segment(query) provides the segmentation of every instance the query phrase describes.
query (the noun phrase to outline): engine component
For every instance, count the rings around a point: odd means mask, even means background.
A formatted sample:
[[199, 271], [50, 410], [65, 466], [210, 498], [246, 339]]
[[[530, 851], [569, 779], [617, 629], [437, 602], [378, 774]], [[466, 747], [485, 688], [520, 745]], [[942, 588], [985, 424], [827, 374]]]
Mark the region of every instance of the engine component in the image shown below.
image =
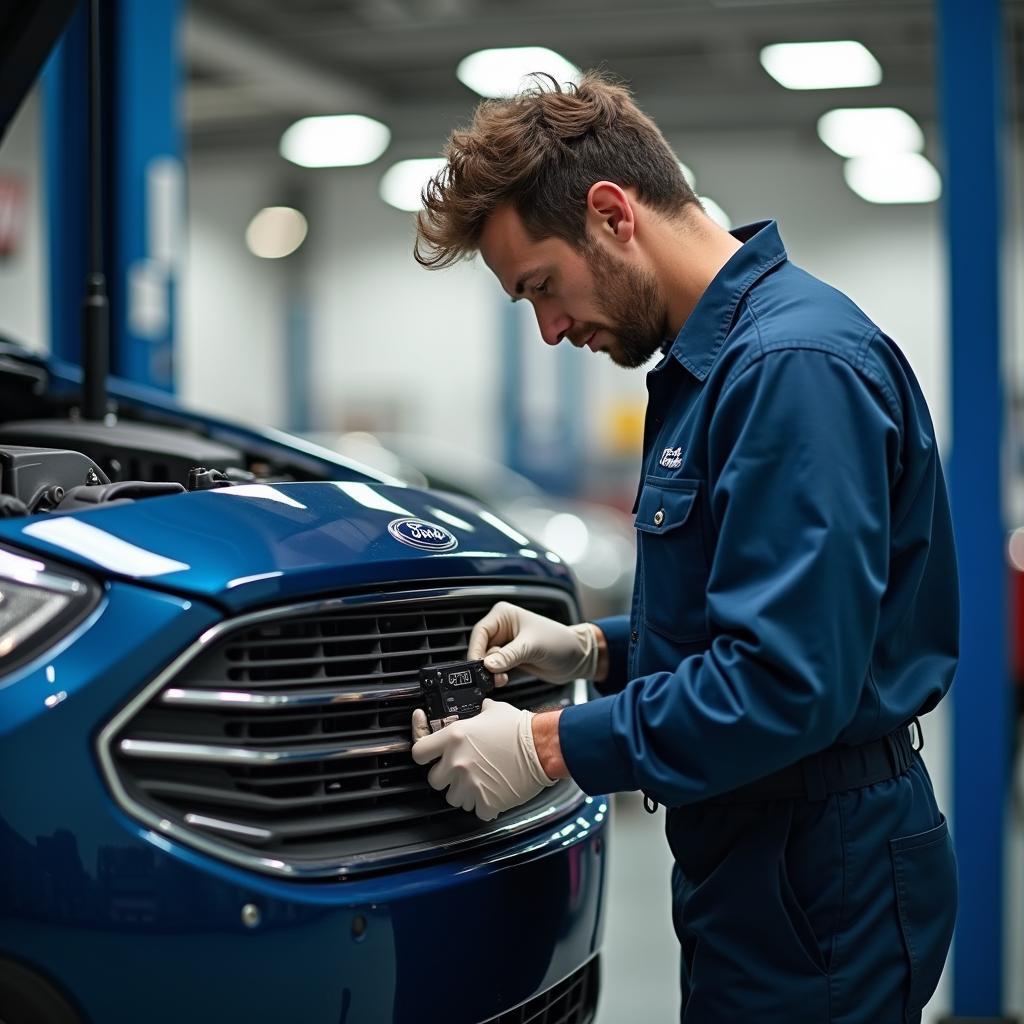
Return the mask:
[[25, 504], [26, 512], [20, 513], [49, 511], [59, 504], [69, 489], [92, 482], [110, 483], [88, 456], [76, 451], [25, 446], [0, 446], [0, 492]]
[[245, 458], [237, 449], [205, 439], [187, 430], [145, 424], [58, 420], [36, 420], [8, 423], [0, 427], [0, 442], [4, 443], [72, 449], [91, 457], [110, 479], [174, 481], [186, 486], [191, 468], [201, 466], [226, 471], [232, 467], [245, 466]]
[[119, 481], [113, 483], [77, 486], [69, 490], [56, 507], [57, 511], [64, 512], [93, 507], [100, 504], [118, 503], [185, 492], [185, 488], [180, 484], [173, 482]]

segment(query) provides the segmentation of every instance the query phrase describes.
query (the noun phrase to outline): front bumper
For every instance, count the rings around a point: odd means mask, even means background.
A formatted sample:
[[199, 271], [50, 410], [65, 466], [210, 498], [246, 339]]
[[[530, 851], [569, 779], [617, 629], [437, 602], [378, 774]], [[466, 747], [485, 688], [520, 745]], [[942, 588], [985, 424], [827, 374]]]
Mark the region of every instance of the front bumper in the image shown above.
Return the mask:
[[28, 666], [0, 688], [0, 740], [4, 763], [0, 778], [0, 955], [22, 963], [51, 981], [91, 1024], [273, 1022], [340, 1024], [427, 1021], [475, 1024], [523, 1002], [578, 970], [599, 947], [607, 806], [598, 798], [545, 829], [437, 863], [346, 882], [303, 883], [257, 875], [177, 843], [129, 818], [112, 802], [95, 762], [95, 731], [156, 668], [221, 616], [201, 603], [115, 584], [97, 613], [43, 661]]

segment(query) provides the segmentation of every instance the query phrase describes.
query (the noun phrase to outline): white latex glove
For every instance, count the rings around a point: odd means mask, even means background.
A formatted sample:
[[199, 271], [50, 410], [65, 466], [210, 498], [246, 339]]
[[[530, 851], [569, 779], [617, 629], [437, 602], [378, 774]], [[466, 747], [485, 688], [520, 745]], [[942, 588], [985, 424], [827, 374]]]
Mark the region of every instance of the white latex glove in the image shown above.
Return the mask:
[[504, 702], [485, 699], [480, 715], [451, 724], [436, 733], [430, 734], [425, 714], [421, 709], [414, 710], [412, 722], [413, 739], [412, 756], [415, 763], [423, 765], [436, 760], [428, 775], [429, 784], [438, 791], [447, 788], [446, 799], [449, 804], [475, 813], [483, 821], [493, 820], [499, 813], [527, 802], [554, 782], [543, 771], [534, 746], [531, 721], [533, 714]]
[[567, 626], [548, 618], [506, 602], [498, 602], [473, 628], [470, 637], [467, 658], [471, 660], [483, 659], [485, 668], [494, 673], [496, 686], [507, 684], [509, 670], [517, 667], [549, 683], [562, 684], [578, 678], [593, 678], [596, 672], [599, 654], [594, 625], [587, 623]]

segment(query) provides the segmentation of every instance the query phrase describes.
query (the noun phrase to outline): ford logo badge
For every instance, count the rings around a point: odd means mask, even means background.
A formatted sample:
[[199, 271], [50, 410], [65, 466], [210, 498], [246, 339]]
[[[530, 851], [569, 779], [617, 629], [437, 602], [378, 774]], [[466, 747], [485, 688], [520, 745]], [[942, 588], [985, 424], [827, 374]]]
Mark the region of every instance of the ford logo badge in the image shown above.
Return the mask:
[[458, 539], [446, 529], [431, 522], [416, 518], [403, 518], [391, 521], [388, 525], [388, 530], [392, 537], [405, 545], [428, 551], [440, 552], [452, 550], [458, 546]]

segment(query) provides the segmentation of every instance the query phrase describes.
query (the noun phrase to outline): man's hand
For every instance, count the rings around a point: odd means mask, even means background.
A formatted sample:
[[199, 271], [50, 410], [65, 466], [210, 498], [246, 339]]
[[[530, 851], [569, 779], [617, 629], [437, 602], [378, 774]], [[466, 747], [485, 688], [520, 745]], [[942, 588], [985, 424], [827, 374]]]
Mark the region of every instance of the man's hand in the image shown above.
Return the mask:
[[414, 710], [412, 722], [412, 760], [421, 765], [437, 760], [428, 774], [429, 785], [438, 790], [448, 789], [445, 800], [451, 805], [475, 812], [482, 821], [492, 820], [501, 812], [525, 803], [554, 782], [542, 769], [534, 744], [532, 725], [533, 714], [504, 702], [484, 700], [481, 713], [473, 718], [454, 723], [430, 735], [425, 715], [421, 709]]
[[598, 646], [597, 627], [589, 623], [566, 626], [548, 618], [506, 602], [498, 602], [472, 629], [467, 656], [469, 660], [483, 659], [485, 668], [494, 673], [496, 686], [507, 684], [509, 670], [517, 667], [549, 683], [562, 684], [578, 678], [595, 678], [598, 665]]

